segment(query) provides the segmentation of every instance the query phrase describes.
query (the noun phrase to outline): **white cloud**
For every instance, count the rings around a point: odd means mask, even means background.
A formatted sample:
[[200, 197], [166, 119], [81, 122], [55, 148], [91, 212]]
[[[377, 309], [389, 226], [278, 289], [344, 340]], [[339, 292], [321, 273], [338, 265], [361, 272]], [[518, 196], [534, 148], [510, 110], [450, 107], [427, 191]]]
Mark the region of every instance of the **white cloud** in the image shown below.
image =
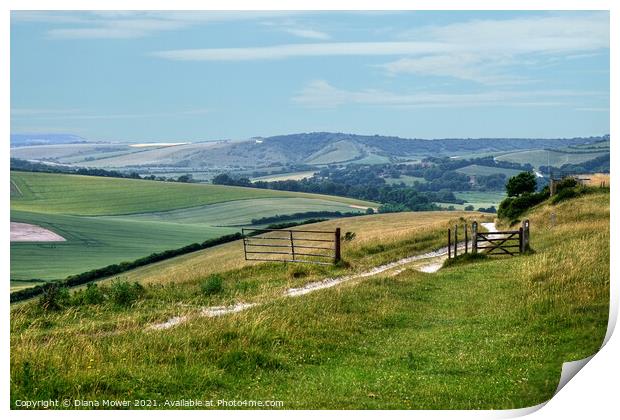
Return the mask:
[[585, 97], [604, 97], [608, 94], [602, 92], [587, 92], [567, 90], [542, 90], [534, 91], [512, 90], [496, 90], [472, 93], [434, 93], [430, 92], [398, 93], [374, 89], [366, 89], [354, 91], [336, 88], [324, 80], [316, 80], [306, 85], [292, 100], [299, 105], [314, 108], [332, 108], [344, 105], [368, 105], [406, 107], [455, 107], [488, 106], [554, 106], [571, 105], [575, 99]]
[[407, 57], [380, 65], [391, 74], [413, 74], [452, 77], [490, 85], [520, 83], [528, 80], [511, 74], [510, 67], [515, 65], [536, 67], [547, 66], [562, 59], [584, 59], [596, 55], [595, 51], [609, 47], [609, 17], [607, 13], [565, 13], [554, 16], [519, 18], [498, 20], [480, 20], [416, 29], [400, 35], [405, 39], [429, 39], [452, 46], [449, 54], [436, 53], [421, 57]]
[[426, 42], [330, 42], [326, 43], [313, 43], [283, 44], [265, 47], [228, 48], [189, 49], [158, 51], [151, 54], [164, 59], [186, 61], [234, 61], [251, 60], [282, 59], [294, 57], [347, 56], [382, 55], [400, 55], [428, 53], [450, 49], [448, 45]]
[[310, 29], [298, 28], [284, 28], [284, 31], [295, 36], [304, 38], [313, 39], [326, 40], [331, 38], [329, 34], [319, 31]]
[[309, 56], [356, 55], [395, 55], [414, 56], [433, 54], [452, 54], [456, 57], [468, 54], [473, 57], [479, 56], [483, 58], [493, 55], [499, 58], [523, 54], [548, 54], [562, 52], [576, 52], [590, 51], [609, 47], [609, 36], [608, 13], [593, 13], [576, 15], [568, 14], [559, 16], [522, 18], [499, 20], [481, 20], [438, 26], [420, 28], [402, 35], [408, 40], [375, 42], [347, 42], [312, 44], [288, 44], [263, 47], [223, 48], [209, 49], [186, 49], [154, 52], [156, 56], [176, 60], [245, 60], [278, 59]]
[[277, 18], [302, 13], [295, 11], [162, 11], [90, 11], [86, 12], [46, 11], [15, 11], [11, 13], [11, 24], [37, 23], [43, 22], [61, 26], [47, 31], [49, 37], [55, 39], [102, 39], [135, 38], [149, 36], [162, 31], [178, 30], [198, 25], [220, 22], [254, 20], [269, 18]]
[[[151, 54], [164, 59], [183, 61], [230, 61], [283, 59], [301, 57], [356, 56], [401, 56], [396, 59], [378, 66], [391, 75], [412, 74], [455, 78], [490, 85], [521, 84], [531, 82], [528, 78], [514, 74], [514, 65], [535, 67], [553, 65], [563, 59], [579, 58], [586, 59], [602, 49], [609, 48], [609, 14], [604, 12], [588, 13], [565, 12], [557, 15], [521, 17], [510, 19], [479, 20], [436, 26], [420, 27], [400, 34], [400, 41], [358, 42], [338, 42], [283, 44], [261, 47], [185, 49], [158, 51]], [[328, 35], [321, 32], [293, 28], [283, 28], [289, 33], [310, 38], [323, 39]]]
[[390, 75], [405, 74], [413, 74], [433, 76], [451, 77], [491, 85], [495, 85], [525, 83], [530, 80], [522, 76], [506, 75], [498, 73], [498, 68], [502, 65], [496, 60], [491, 60], [479, 54], [469, 53], [456, 53], [454, 54], [441, 54], [429, 55], [418, 58], [404, 58], [377, 66], [386, 70]]

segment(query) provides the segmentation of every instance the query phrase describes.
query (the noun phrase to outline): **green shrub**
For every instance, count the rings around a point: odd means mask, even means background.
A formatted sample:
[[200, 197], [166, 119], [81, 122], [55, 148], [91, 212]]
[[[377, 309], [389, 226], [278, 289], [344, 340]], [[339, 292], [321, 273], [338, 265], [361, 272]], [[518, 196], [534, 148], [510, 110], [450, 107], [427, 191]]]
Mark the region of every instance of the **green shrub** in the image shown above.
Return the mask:
[[57, 283], [50, 283], [49, 286], [44, 289], [40, 298], [39, 299], [39, 307], [47, 311], [58, 310], [65, 306], [69, 303], [70, 297], [67, 287], [63, 287]]
[[511, 220], [515, 219], [532, 207], [544, 201], [548, 196], [548, 192], [546, 189], [537, 193], [526, 193], [516, 197], [509, 197], [505, 199], [500, 203], [498, 211], [498, 217]]
[[203, 281], [201, 285], [201, 291], [205, 296], [209, 296], [223, 292], [223, 280], [221, 276], [217, 274], [212, 274]]
[[143, 294], [144, 290], [143, 286], [135, 282], [133, 284], [126, 281], [118, 280], [114, 280], [110, 286], [110, 299], [115, 305], [122, 306], [129, 306]]
[[510, 178], [506, 185], [506, 191], [509, 197], [519, 196], [527, 194], [531, 194], [535, 193], [536, 189], [537, 183], [535, 175], [531, 172], [522, 172], [517, 175]]
[[578, 185], [574, 187], [565, 187], [558, 191], [552, 198], [551, 202], [554, 204], [573, 198], [592, 192], [594, 190], [591, 188]]
[[556, 184], [556, 192], [558, 193], [562, 191], [563, 190], [577, 187], [578, 183], [576, 179], [571, 177], [568, 177], [561, 180], [561, 181]]
[[89, 283], [86, 288], [82, 293], [82, 302], [85, 304], [102, 304], [105, 300], [105, 296], [101, 288], [100, 288], [94, 283]]

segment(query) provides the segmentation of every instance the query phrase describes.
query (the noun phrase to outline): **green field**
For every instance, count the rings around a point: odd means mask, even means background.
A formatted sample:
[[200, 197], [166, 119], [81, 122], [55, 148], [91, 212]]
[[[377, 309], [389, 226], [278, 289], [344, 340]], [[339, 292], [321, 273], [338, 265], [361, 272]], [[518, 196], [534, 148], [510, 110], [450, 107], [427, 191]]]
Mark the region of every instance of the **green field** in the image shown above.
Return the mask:
[[[435, 273], [422, 273], [413, 265], [400, 272], [386, 272], [297, 297], [276, 297], [288, 288], [339, 275], [349, 274], [444, 245], [446, 228], [463, 217], [484, 218], [476, 213], [409, 213], [365, 216], [342, 220], [361, 236], [343, 245], [344, 265], [324, 267], [269, 263], [210, 268], [209, 255], [217, 262], [238, 251], [231, 244], [166, 261], [149, 271], [141, 269], [144, 292], [129, 304], [120, 305], [111, 301], [89, 304], [75, 298], [58, 311], [43, 311], [36, 301], [14, 306], [11, 312], [11, 408], [16, 400], [77, 399], [146, 399], [281, 400], [288, 409], [507, 409], [534, 406], [551, 398], [558, 384], [563, 362], [587, 358], [599, 349], [606, 331], [609, 313], [609, 193], [603, 191], [556, 205], [544, 203], [526, 215], [531, 221], [531, 244], [535, 252], [510, 258], [483, 258], [443, 268]], [[200, 315], [205, 307], [240, 302], [265, 302], [245, 311], [211, 318]], [[220, 274], [221, 288], [207, 295], [200, 289], [210, 269]], [[153, 330], [148, 327], [174, 316], [186, 316], [186, 322], [166, 330]], [[169, 269], [165, 282], [155, 280]], [[316, 226], [334, 226], [332, 220]]]
[[439, 202], [434, 203], [446, 209], [451, 206], [456, 210], [464, 210], [465, 207], [472, 205], [476, 211], [480, 208], [488, 208], [493, 206], [497, 209], [501, 201], [506, 198], [506, 194], [503, 192], [496, 192], [492, 191], [488, 192], [482, 191], [466, 191], [462, 192], [454, 192], [455, 198], [467, 201], [463, 204], [459, 204]]
[[475, 209], [482, 207], [486, 208], [493, 205], [497, 208], [499, 204], [502, 200], [506, 198], [506, 194], [503, 192], [495, 192], [467, 191], [462, 192], [455, 192], [454, 194], [456, 198], [466, 200], [468, 204], [474, 205]]
[[353, 208], [346, 204], [320, 199], [296, 198], [263, 198], [256, 199], [239, 200], [163, 212], [155, 212], [118, 216], [109, 216], [101, 217], [110, 220], [126, 220], [155, 221], [196, 225], [205, 224], [215, 226], [228, 226], [251, 225], [251, 220], [278, 214], [282, 215], [314, 211], [329, 211], [352, 212], [360, 211], [360, 209]]
[[67, 242], [47, 243], [26, 242], [11, 244], [11, 280], [47, 279], [57, 279], [107, 265], [136, 259], [152, 253], [175, 248], [238, 231], [234, 225], [250, 225], [253, 218], [313, 211], [363, 212], [350, 206], [376, 207], [375, 203], [339, 197], [226, 186], [172, 183], [126, 179], [20, 172], [11, 172], [11, 220], [43, 226], [64, 237]]
[[510, 169], [494, 167], [478, 165], [473, 164], [456, 170], [456, 172], [459, 172], [469, 176], [486, 176], [500, 173], [505, 174], [507, 178], [509, 178], [518, 174], [523, 171], [514, 169]]
[[11, 279], [16, 280], [42, 279], [44, 280], [61, 279], [71, 275], [112, 264], [135, 259], [160, 251], [177, 248], [190, 244], [237, 231], [239, 229], [216, 227], [205, 224], [168, 223], [161, 221], [147, 221], [117, 218], [92, 217], [12, 211], [10, 220], [38, 225], [51, 230], [65, 238], [67, 242], [41, 243], [11, 243]]
[[509, 153], [495, 156], [496, 160], [512, 162], [522, 164], [530, 164], [535, 168], [549, 164], [555, 167], [559, 167], [565, 164], [576, 164], [596, 158], [610, 152], [606, 151], [596, 151], [586, 150], [582, 153], [567, 153], [556, 151], [550, 151], [542, 149], [536, 149]]
[[302, 193], [216, 185], [190, 184], [72, 175], [22, 172], [11, 172], [11, 179], [22, 192], [22, 197], [12, 200], [11, 209], [37, 212], [94, 216], [99, 215], [112, 215], [163, 211], [245, 199], [287, 197], [322, 199], [339, 203], [351, 204], [369, 207], [377, 204], [349, 198]]
[[362, 151], [354, 144], [345, 140], [337, 142], [317, 152], [313, 155], [306, 159], [306, 163], [316, 165], [322, 165], [341, 162], [350, 161], [360, 157], [362, 157]]

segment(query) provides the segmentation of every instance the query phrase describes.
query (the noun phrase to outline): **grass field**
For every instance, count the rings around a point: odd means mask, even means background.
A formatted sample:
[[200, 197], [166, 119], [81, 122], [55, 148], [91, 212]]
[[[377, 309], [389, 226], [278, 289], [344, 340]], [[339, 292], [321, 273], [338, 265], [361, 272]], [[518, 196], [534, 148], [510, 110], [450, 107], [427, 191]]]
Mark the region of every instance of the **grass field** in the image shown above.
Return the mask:
[[350, 161], [362, 156], [362, 152], [354, 144], [345, 140], [337, 142], [325, 148], [320, 150], [306, 159], [306, 163], [316, 165], [322, 165], [340, 162]]
[[374, 203], [338, 197], [224, 186], [172, 183], [123, 179], [20, 172], [12, 172], [11, 220], [39, 225], [59, 234], [68, 240], [62, 243], [11, 243], [11, 280], [53, 280], [112, 264], [136, 259], [152, 253], [175, 248], [238, 231], [239, 227], [223, 227], [234, 225], [250, 225], [253, 218], [311, 211], [335, 211], [348, 212], [363, 211], [350, 205], [377, 207]]
[[492, 192], [470, 191], [465, 191], [463, 192], [454, 192], [456, 198], [465, 200], [467, 201], [466, 205], [473, 205], [477, 209], [481, 207], [487, 208], [488, 207], [493, 206], [497, 207], [502, 200], [507, 197], [504, 192]]
[[11, 243], [11, 279], [18, 280], [41, 279], [47, 280], [60, 279], [96, 268], [119, 262], [133, 260], [150, 254], [154, 252], [177, 248], [182, 246], [231, 233], [239, 229], [215, 227], [207, 224], [192, 224], [168, 223], [161, 221], [150, 221], [104, 218], [12, 211], [10, 220], [39, 225], [63, 236], [67, 241], [52, 243]]
[[[166, 398], [283, 400], [284, 408], [467, 409], [504, 409], [531, 406], [550, 399], [558, 383], [562, 362], [587, 357], [599, 348], [607, 327], [609, 292], [609, 194], [602, 192], [552, 206], [544, 204], [530, 213], [531, 243], [536, 253], [511, 258], [483, 259], [464, 265], [457, 265], [429, 274], [410, 269], [393, 276], [378, 275], [294, 298], [281, 298], [245, 311], [216, 318], [196, 317], [174, 328], [161, 331], [147, 330], [149, 324], [185, 314], [199, 313], [203, 306], [252, 301], [324, 276], [344, 274], [442, 245], [446, 228], [460, 213], [435, 213], [424, 225], [417, 214], [378, 215], [346, 220], [359, 236], [345, 245], [344, 256], [349, 265], [324, 268], [270, 263], [230, 267], [220, 266], [223, 287], [215, 294], [202, 295], [199, 288], [207, 272], [182, 268], [196, 256], [185, 256], [176, 261], [178, 280], [157, 281], [161, 267], [147, 275], [143, 270], [144, 294], [127, 307], [110, 304], [71, 304], [59, 311], [43, 312], [35, 302], [14, 306], [11, 312], [11, 405], [18, 399], [156, 399], [161, 405]], [[217, 250], [195, 253], [203, 257]]]
[[[357, 233], [353, 243], [343, 243], [343, 257], [359, 269], [401, 257], [412, 251], [410, 243], [401, 249], [396, 246], [407, 238], [425, 238], [420, 244], [414, 245], [430, 248], [443, 245], [443, 235], [436, 236], [437, 227], [442, 226], [448, 221], [462, 216], [470, 218], [491, 219], [491, 215], [474, 212], [403, 212], [344, 218], [308, 225], [311, 229], [331, 230], [339, 226], [343, 233], [349, 231]], [[123, 274], [124, 278], [146, 284], [150, 283], [163, 284], [173, 282], [191, 282], [213, 273], [246, 267], [248, 263], [243, 260], [243, 248], [241, 240], [209, 249], [178, 257], [140, 268]], [[380, 238], [383, 245], [375, 247], [378, 252], [371, 253], [367, 262], [362, 263], [357, 259], [364, 253], [363, 248], [373, 249]], [[392, 250], [377, 261], [371, 257], [388, 250]], [[308, 276], [303, 276], [306, 281]]]
[[478, 165], [471, 165], [458, 169], [455, 171], [471, 176], [486, 176], [501, 173], [505, 174], [507, 178], [509, 178], [518, 174], [522, 171], [519, 170], [502, 168], [486, 166]]
[[239, 200], [183, 209], [160, 212], [152, 212], [120, 216], [106, 216], [105, 219], [116, 220], [126, 220], [155, 221], [188, 224], [219, 226], [229, 226], [252, 225], [251, 220], [278, 214], [282, 215], [314, 211], [362, 212], [361, 208], [351, 208], [348, 204], [320, 199], [296, 198], [267, 198]]
[[541, 149], [521, 151], [499, 155], [495, 156], [496, 160], [512, 162], [522, 164], [531, 164], [535, 169], [541, 166], [545, 166], [549, 163], [552, 166], [559, 167], [565, 164], [575, 164], [594, 159], [609, 152], [594, 151], [586, 150], [582, 153], [564, 153], [556, 151], [550, 151]]
[[141, 213], [152, 211], [163, 211], [244, 199], [259, 198], [293, 197], [298, 198], [319, 198], [330, 201], [363, 206], [375, 206], [375, 204], [354, 199], [332, 196], [216, 185], [171, 183], [152, 181], [72, 175], [20, 172], [11, 172], [11, 179], [22, 192], [22, 196], [11, 201], [11, 209], [37, 212], [93, 216]]

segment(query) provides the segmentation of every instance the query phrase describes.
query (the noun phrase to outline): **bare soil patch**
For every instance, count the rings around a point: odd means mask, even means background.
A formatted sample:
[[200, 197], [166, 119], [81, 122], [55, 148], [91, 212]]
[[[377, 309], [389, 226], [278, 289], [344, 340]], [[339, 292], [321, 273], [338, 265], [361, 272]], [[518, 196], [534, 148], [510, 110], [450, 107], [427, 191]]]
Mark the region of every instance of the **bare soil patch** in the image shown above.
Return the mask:
[[56, 242], [67, 241], [63, 237], [49, 230], [36, 225], [28, 224], [27, 223], [11, 222], [10, 225], [10, 242]]

